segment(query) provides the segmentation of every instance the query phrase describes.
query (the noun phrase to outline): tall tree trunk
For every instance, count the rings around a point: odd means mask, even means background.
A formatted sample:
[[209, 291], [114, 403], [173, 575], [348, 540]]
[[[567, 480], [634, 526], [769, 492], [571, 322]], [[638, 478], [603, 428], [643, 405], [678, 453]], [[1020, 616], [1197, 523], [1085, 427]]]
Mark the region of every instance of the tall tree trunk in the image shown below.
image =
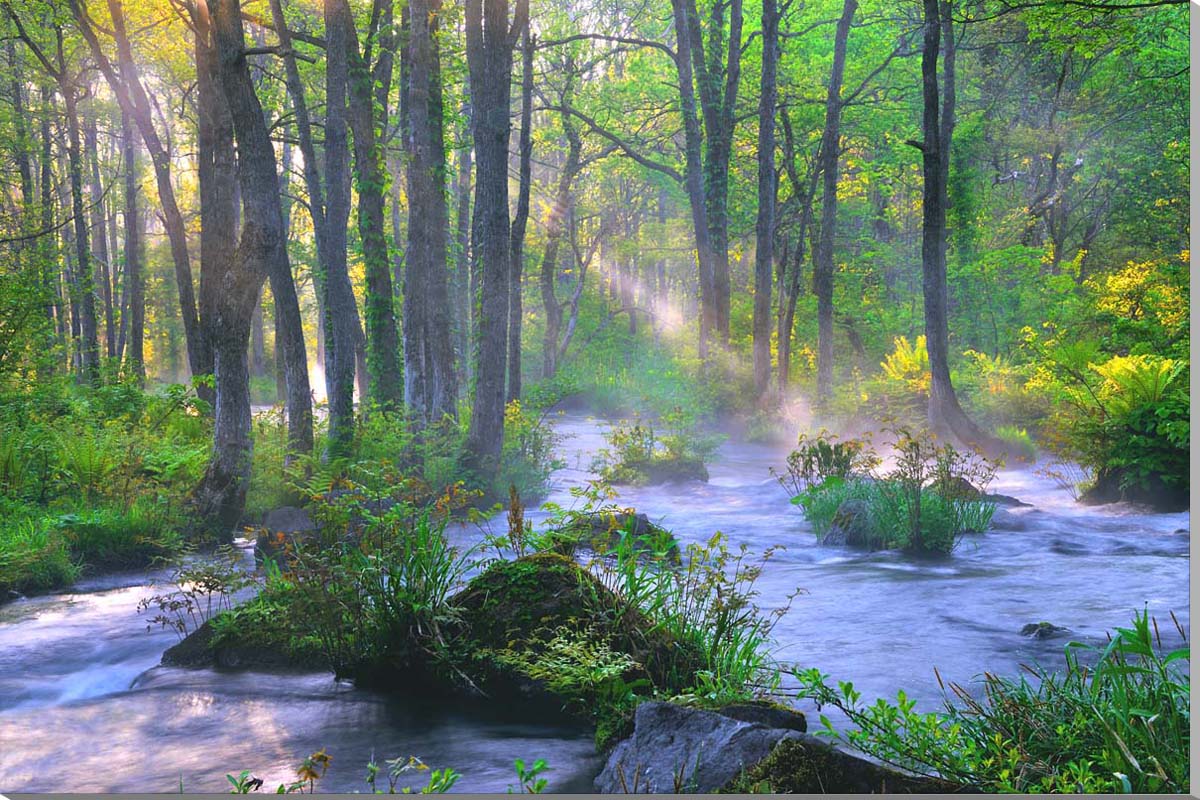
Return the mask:
[[100, 158], [95, 103], [90, 101], [84, 122], [84, 134], [85, 150], [88, 155], [90, 208], [90, 218], [92, 253], [97, 269], [92, 272], [94, 282], [99, 271], [98, 285], [105, 321], [105, 355], [111, 359], [116, 357], [116, 332], [112, 292], [111, 265], [106, 229], [105, 198], [100, 175]]
[[836, 228], [838, 165], [840, 152], [841, 87], [843, 80], [848, 35], [857, 7], [857, 0], [844, 0], [843, 11], [836, 28], [833, 60], [827, 93], [825, 123], [820, 152], [821, 169], [823, 178], [820, 231], [814, 261], [813, 285], [818, 307], [818, 347], [817, 406], [822, 409], [827, 407], [832, 397], [833, 387], [834, 339], [834, 305], [833, 301], [834, 247]]
[[[69, 0], [73, 14], [98, 66], [113, 90], [123, 110], [130, 114], [137, 126], [153, 165], [163, 220], [171, 251], [187, 348], [189, 366], [193, 376], [211, 374], [213, 367], [213, 355], [208, 346], [208, 337], [200, 330], [184, 219], [177, 203], [171, 176], [172, 158], [154, 126], [150, 103], [134, 63], [126, 28], [122, 0], [107, 0], [117, 50], [119, 74], [105, 54], [88, 17], [84, 14], [81, 0]], [[211, 393], [201, 386], [201, 396], [211, 397]]]
[[[740, 79], [741, 35], [743, 17], [741, 0], [720, 0], [712, 5], [708, 27], [708, 50], [706, 54], [702, 27], [694, 0], [687, 0], [690, 41], [690, 53], [697, 80], [701, 109], [705, 125], [704, 179], [705, 207], [713, 255], [712, 317], [718, 343], [728, 346], [730, 321], [731, 289], [728, 244], [728, 186], [737, 93]], [[724, 11], [729, 6], [729, 39], [726, 45]]]
[[559, 253], [571, 204], [571, 186], [581, 167], [582, 140], [578, 132], [571, 112], [573, 71], [567, 69], [568, 80], [560, 96], [560, 119], [568, 144], [568, 150], [557, 184], [554, 202], [547, 221], [546, 241], [540, 272], [540, 286], [544, 313], [546, 318], [543, 347], [543, 378], [551, 378], [556, 374], [563, 312], [563, 304], [557, 299], [556, 288], [559, 272]]
[[[51, 230], [54, 221], [53, 140], [51, 121], [54, 104], [52, 91], [44, 85], [41, 91], [42, 110], [40, 131], [41, 139], [41, 149], [39, 177], [40, 228], [44, 230]], [[57, 237], [53, 234], [40, 238], [38, 257], [42, 271], [43, 292], [46, 298], [45, 314], [54, 334], [47, 337], [47, 344], [49, 348], [61, 347], [64, 340], [64, 309], [59, 288], [59, 275], [54, 266], [56, 262], [54, 255], [57, 249]]]
[[[222, 73], [244, 63], [237, 0], [214, 0], [209, 18], [209, 5], [197, 4], [195, 17], [198, 121], [197, 156], [201, 212], [200, 257], [200, 319], [214, 358], [215, 412], [213, 447], [209, 465], [192, 498], [201, 530], [227, 542], [243, 513], [252, 460], [251, 418], [247, 353], [251, 316], [265, 273], [254, 269], [260, 264], [243, 257], [234, 233], [237, 229], [238, 166], [234, 148], [234, 127]], [[247, 226], [256, 225], [251, 214], [246, 214]]]
[[407, 54], [409, 133], [409, 210], [407, 270], [405, 297], [405, 401], [427, 421], [436, 421], [457, 415], [457, 378], [454, 368], [449, 291], [447, 286], [449, 213], [446, 198], [446, 168], [440, 62], [437, 23], [441, 10], [441, 0], [413, 0]]
[[672, 0], [672, 4], [677, 43], [675, 59], [679, 82], [680, 104], [685, 136], [685, 185], [691, 212], [696, 247], [700, 289], [700, 308], [698, 352], [702, 361], [708, 358], [710, 340], [716, 325], [714, 272], [715, 258], [709, 230], [706, 207], [702, 153], [703, 137], [697, 112], [693, 73], [693, 57], [690, 31], [694, 8], [689, 9], [689, 0]]
[[[356, 187], [358, 194], [358, 228], [362, 246], [366, 285], [364, 312], [366, 327], [366, 355], [370, 398], [386, 409], [399, 409], [403, 403], [403, 379], [398, 328], [396, 320], [391, 272], [385, 229], [385, 211], [388, 177], [384, 168], [382, 146], [378, 140], [374, 83], [370, 68], [360, 51], [352, 13], [347, 0], [328, 0], [326, 14], [327, 36], [338, 36], [347, 49], [349, 102], [345, 116], [353, 134]], [[391, 83], [389, 68], [386, 82]]]
[[128, 113], [122, 112], [122, 137], [125, 171], [124, 189], [125, 193], [124, 228], [125, 233], [124, 252], [124, 291], [128, 299], [128, 322], [122, 313], [122, 333], [128, 330], [128, 343], [125, 356], [129, 371], [143, 381], [145, 377], [144, 354], [145, 300], [145, 282], [142, 270], [142, 217], [138, 201], [139, 190], [137, 148], [133, 123]]
[[[80, 376], [84, 383], [95, 386], [99, 381], [99, 349], [93, 273], [90, 251], [88, 226], [83, 195], [83, 158], [78, 103], [78, 89], [64, 74], [60, 86], [64, 99], [64, 111], [66, 116], [69, 181], [70, 185], [76, 262], [75, 275], [75, 301], [79, 309], [80, 335]], [[59, 29], [58, 34], [61, 52], [62, 33]]]
[[349, 454], [353, 439], [353, 390], [358, 340], [356, 326], [352, 326], [348, 313], [355, 301], [347, 270], [347, 229], [350, 212], [350, 161], [346, 115], [349, 76], [348, 41], [345, 26], [336, 20], [334, 2], [325, 4], [327, 34], [325, 146], [325, 176], [328, 193], [324, 222], [326, 297], [325, 301], [326, 371], [330, 409], [330, 454], [337, 457]]
[[[949, 156], [954, 126], [955, 76], [955, 48], [949, 0], [924, 0], [924, 51], [922, 56], [923, 140], [921, 144], [924, 182], [923, 198], [922, 263], [926, 339], [931, 371], [931, 388], [928, 412], [930, 425], [936, 431], [951, 434], [962, 442], [996, 451], [1002, 450], [1002, 445], [992, 437], [984, 433], [962, 410], [952, 384], [949, 372], [946, 257], [946, 221]], [[937, 64], [945, 26], [944, 107], [940, 108]]]
[[[474, 305], [469, 292], [471, 281], [470, 227], [472, 156], [472, 147], [468, 144], [461, 148], [458, 158], [455, 243], [456, 247], [454, 273], [452, 286], [454, 314], [454, 339], [459, 368], [458, 372], [460, 383], [464, 388], [469, 386], [473, 372], [472, 341], [472, 319]], [[463, 115], [469, 128], [471, 111], [469, 105], [464, 107]]]
[[779, 54], [779, 13], [776, 0], [762, 0], [762, 27], [763, 51], [760, 84], [758, 145], [758, 203], [756, 223], [755, 285], [752, 327], [753, 345], [753, 369], [756, 393], [761, 397], [768, 391], [771, 372], [771, 290], [774, 264], [775, 212], [777, 185], [775, 169], [775, 110], [777, 95], [777, 69]]
[[522, 35], [522, 68], [521, 125], [518, 148], [519, 156], [519, 185], [517, 206], [511, 230], [511, 266], [509, 288], [508, 353], [508, 388], [506, 396], [507, 401], [519, 400], [521, 393], [521, 334], [523, 313], [522, 302], [522, 281], [524, 269], [524, 241], [530, 206], [532, 139], [532, 110], [534, 41], [527, 24]]
[[528, 0], [516, 0], [514, 19], [510, 28], [507, 0], [467, 0], [465, 15], [466, 43], [470, 90], [473, 103], [472, 125], [477, 165], [473, 238], [480, 275], [480, 310], [474, 404], [466, 443], [475, 467], [486, 474], [498, 467], [503, 442], [507, 351], [508, 286], [511, 272], [510, 227], [508, 204], [508, 156], [510, 133], [511, 76], [514, 46], [528, 21]]

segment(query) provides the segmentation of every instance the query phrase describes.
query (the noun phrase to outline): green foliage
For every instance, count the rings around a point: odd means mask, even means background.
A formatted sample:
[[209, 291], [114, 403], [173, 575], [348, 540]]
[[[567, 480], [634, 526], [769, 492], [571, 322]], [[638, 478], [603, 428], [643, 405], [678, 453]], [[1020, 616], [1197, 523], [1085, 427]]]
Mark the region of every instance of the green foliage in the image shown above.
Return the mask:
[[710, 460], [719, 445], [719, 438], [699, 432], [693, 418], [679, 407], [661, 419], [667, 433], [658, 434], [651, 423], [622, 421], [614, 425], [605, 435], [608, 447], [600, 451], [593, 466], [604, 481], [614, 484], [644, 485], [674, 480], [707, 480], [708, 475], [705, 463]]
[[38, 520], [6, 517], [5, 525], [0, 526], [0, 600], [10, 592], [32, 592], [48, 590], [71, 583], [79, 576], [80, 568], [73, 558], [67, 541], [58, 531]]
[[[961, 453], [949, 445], [937, 446], [931, 436], [896, 430], [895, 467], [884, 476], [868, 475], [864, 466], [878, 464], [876, 454], [860, 442], [830, 443], [820, 436], [789, 456], [789, 473], [779, 479], [794, 495], [791, 502], [800, 506], [819, 538], [824, 538], [835, 524], [847, 530], [851, 542], [874, 549], [901, 549], [912, 552], [951, 553], [963, 533], [986, 531], [996, 506], [980, 499], [979, 494], [990, 482], [997, 467], [977, 455]], [[848, 501], [860, 501], [865, 507], [862, 513], [849, 511]]]
[[325, 658], [338, 675], [354, 675], [387, 663], [410, 663], [423, 660], [421, 654], [435, 655], [443, 645], [443, 627], [457, 617], [450, 598], [475, 563], [473, 549], [461, 554], [445, 537], [445, 520], [430, 509], [418, 509], [401, 502], [378, 516], [364, 510], [361, 531], [356, 541], [325, 542], [324, 546], [298, 550], [292, 557], [286, 577], [294, 589], [289, 611], [297, 628], [301, 625], [320, 641]]
[[[547, 779], [538, 776], [550, 769], [544, 759], [538, 759], [527, 767], [523, 759], [515, 759], [514, 768], [518, 782], [519, 793], [525, 793], [536, 794], [544, 791], [548, 783]], [[514, 793], [511, 786], [508, 793]]]
[[[1144, 612], [1136, 615], [1131, 628], [1119, 628], [1102, 649], [1071, 642], [1063, 671], [1032, 670], [1034, 681], [985, 674], [981, 695], [951, 684], [956, 703], [947, 695], [943, 712], [921, 713], [901, 690], [894, 705], [881, 699], [867, 706], [851, 682], [828, 686], [828, 677], [813, 669], [796, 673], [802, 684], [801, 696], [840, 709], [857, 727], [843, 734], [822, 714], [824, 733], [887, 763], [924, 775], [937, 776], [987, 792], [1131, 793], [1189, 791], [1190, 705], [1189, 648], [1165, 652], [1158, 638], [1158, 625]], [[1080, 659], [1084, 653], [1096, 659], [1092, 666]]]
[[671, 569], [661, 560], [645, 558], [630, 542], [618, 548], [614, 558], [596, 564], [602, 581], [676, 641], [687, 645], [687, 651], [701, 654], [699, 665], [688, 658], [667, 670], [663, 684], [657, 687], [664, 694], [686, 702], [717, 704], [744, 698], [769, 689], [778, 677], [768, 651], [774, 625], [791, 604], [764, 614], [753, 602], [758, 593], [755, 584], [777, 548], [767, 549], [758, 560], [751, 558], [746, 544], [732, 552], [727, 548], [725, 535], [717, 533], [704, 543], [688, 544], [680, 568]]
[[62, 533], [71, 550], [87, 569], [126, 569], [147, 565], [159, 558], [167, 557], [180, 551], [184, 542], [178, 531], [182, 524], [178, 513], [163, 504], [157, 503], [148, 498], [139, 498], [126, 510], [102, 507], [59, 516], [49, 523]]
[[254, 584], [254, 575], [244, 567], [242, 552], [231, 546], [222, 546], [208, 556], [200, 558], [184, 555], [177, 558], [170, 571], [169, 583], [177, 588], [166, 593], [144, 598], [138, 603], [138, 612], [154, 613], [147, 626], [155, 625], [174, 631], [181, 640], [218, 616], [232, 611], [237, 600], [237, 595]]
[[1019, 460], [1027, 462], [1034, 462], [1037, 458], [1037, 448], [1026, 429], [1011, 425], [996, 427], [995, 436], [1003, 442], [1008, 452], [1013, 455]]
[[787, 474], [776, 476], [782, 486], [794, 496], [815, 485], [820, 484], [831, 478], [847, 480], [855, 476], [868, 474], [879, 463], [879, 459], [871, 448], [867, 438], [838, 441], [838, 437], [823, 430], [813, 437], [801, 433], [797, 447], [787, 456]]

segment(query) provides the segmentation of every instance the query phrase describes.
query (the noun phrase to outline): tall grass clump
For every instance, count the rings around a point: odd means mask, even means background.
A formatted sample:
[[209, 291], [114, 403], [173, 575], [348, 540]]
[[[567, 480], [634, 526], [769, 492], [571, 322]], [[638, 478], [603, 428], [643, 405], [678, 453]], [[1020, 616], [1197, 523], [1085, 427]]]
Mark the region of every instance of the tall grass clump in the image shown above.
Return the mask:
[[827, 716], [820, 717], [827, 735], [902, 769], [994, 793], [1188, 793], [1190, 789], [1190, 653], [1182, 627], [1175, 623], [1186, 645], [1168, 652], [1163, 646], [1157, 621], [1144, 612], [1134, 616], [1131, 627], [1117, 629], [1103, 648], [1073, 642], [1067, 646], [1062, 670], [1025, 667], [1033, 680], [985, 674], [980, 693], [951, 683], [941, 712], [920, 713], [902, 691], [894, 704], [881, 699], [867, 706], [852, 683], [840, 682], [835, 689], [818, 670], [799, 671], [803, 697], [844, 711], [855, 727], [847, 732], [836, 731]]
[[[677, 652], [690, 655], [666, 669], [667, 678], [661, 692], [691, 702], [718, 703], [755, 696], [772, 690], [778, 683], [778, 671], [770, 653], [773, 627], [790, 605], [764, 613], [754, 602], [759, 593], [756, 586], [764, 567], [779, 548], [770, 548], [757, 558], [751, 556], [746, 544], [731, 552], [724, 534], [716, 533], [706, 543], [691, 543], [685, 550], [680, 566], [672, 568], [665, 557], [651, 558], [631, 538], [622, 538], [609, 558], [596, 562], [600, 581], [644, 615], [655, 629], [661, 629], [682, 645]], [[700, 664], [690, 657], [699, 652]]]
[[995, 475], [996, 465], [975, 454], [961, 452], [948, 445], [938, 445], [931, 435], [900, 429], [895, 432], [893, 469], [881, 475], [874, 471], [880, 460], [865, 440], [840, 441], [823, 434], [811, 439], [803, 436], [788, 459], [786, 472], [776, 476], [823, 540], [837, 530], [845, 543], [876, 549], [900, 549], [916, 553], [949, 553], [964, 533], [986, 531], [996, 507], [981, 494]]

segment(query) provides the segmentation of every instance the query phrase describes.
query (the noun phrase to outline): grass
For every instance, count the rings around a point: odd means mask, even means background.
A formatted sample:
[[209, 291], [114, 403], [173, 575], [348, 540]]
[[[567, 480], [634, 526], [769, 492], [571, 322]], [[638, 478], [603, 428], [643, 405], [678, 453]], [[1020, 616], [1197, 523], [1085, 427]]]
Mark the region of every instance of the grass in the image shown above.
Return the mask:
[[1034, 680], [985, 675], [980, 693], [951, 684], [942, 712], [920, 713], [902, 691], [894, 704], [881, 700], [865, 706], [858, 691], [846, 681], [833, 688], [817, 669], [798, 672], [803, 688], [801, 696], [842, 710], [857, 727], [846, 733], [836, 732], [827, 716], [822, 716], [826, 734], [888, 763], [922, 775], [940, 777], [987, 792], [1144, 793], [1189, 793], [1190, 715], [1189, 648], [1185, 645], [1170, 652], [1163, 648], [1158, 623], [1145, 612], [1136, 614], [1130, 627], [1117, 629], [1103, 648], [1069, 643], [1063, 670], [1026, 668]]

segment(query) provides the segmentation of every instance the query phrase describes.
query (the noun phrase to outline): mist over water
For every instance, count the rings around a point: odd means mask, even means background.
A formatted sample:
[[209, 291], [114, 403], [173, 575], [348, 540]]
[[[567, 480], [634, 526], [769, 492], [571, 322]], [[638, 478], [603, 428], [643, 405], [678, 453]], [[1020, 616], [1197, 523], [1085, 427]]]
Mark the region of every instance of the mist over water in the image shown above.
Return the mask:
[[[1061, 665], [1063, 646], [1070, 638], [1095, 643], [1144, 607], [1159, 619], [1164, 640], [1178, 641], [1168, 611], [1189, 628], [1188, 514], [1145, 514], [1122, 506], [1086, 509], [1030, 469], [1004, 469], [991, 488], [1034, 505], [1012, 510], [1028, 529], [967, 536], [951, 557], [929, 560], [818, 545], [810, 527], [768, 470], [783, 465], [788, 447], [728, 441], [710, 466], [710, 482], [621, 489], [618, 502], [646, 513], [686, 543], [706, 541], [717, 529], [754, 552], [782, 544], [758, 583], [762, 608], [781, 606], [797, 587], [804, 590], [775, 629], [779, 658], [853, 682], [867, 700], [903, 689], [925, 709], [937, 709], [942, 698], [934, 669], [946, 680], [968, 683], [985, 671], [1015, 675], [1023, 664]], [[135, 610], [141, 598], [164, 590], [149, 584], [166, 576], [147, 572], [110, 576], [78, 585], [72, 592], [21, 600], [0, 608], [0, 791], [178, 791], [224, 791], [226, 774], [249, 769], [271, 788], [292, 778], [299, 760], [324, 746], [334, 759], [318, 790], [363, 792], [366, 761], [415, 754], [434, 767], [452, 767], [464, 774], [455, 790], [502, 792], [513, 782], [512, 759], [547, 759], [551, 791], [587, 790], [600, 765], [589, 730], [515, 723], [490, 708], [450, 709], [425, 706], [409, 697], [358, 690], [325, 674], [282, 675], [174, 669], [156, 666], [176, 635], [154, 628]], [[554, 474], [550, 501], [570, 506], [569, 488], [585, 484], [606, 424], [576, 413], [555, 420], [566, 466]], [[1043, 620], [1071, 629], [1069, 638], [1040, 641], [1020, 636], [1022, 625]], [[483, 535], [478, 526], [456, 525], [448, 532], [458, 545], [476, 544]], [[540, 523], [546, 513], [530, 509], [526, 517]], [[499, 533], [505, 525], [502, 516], [489, 523]]]

